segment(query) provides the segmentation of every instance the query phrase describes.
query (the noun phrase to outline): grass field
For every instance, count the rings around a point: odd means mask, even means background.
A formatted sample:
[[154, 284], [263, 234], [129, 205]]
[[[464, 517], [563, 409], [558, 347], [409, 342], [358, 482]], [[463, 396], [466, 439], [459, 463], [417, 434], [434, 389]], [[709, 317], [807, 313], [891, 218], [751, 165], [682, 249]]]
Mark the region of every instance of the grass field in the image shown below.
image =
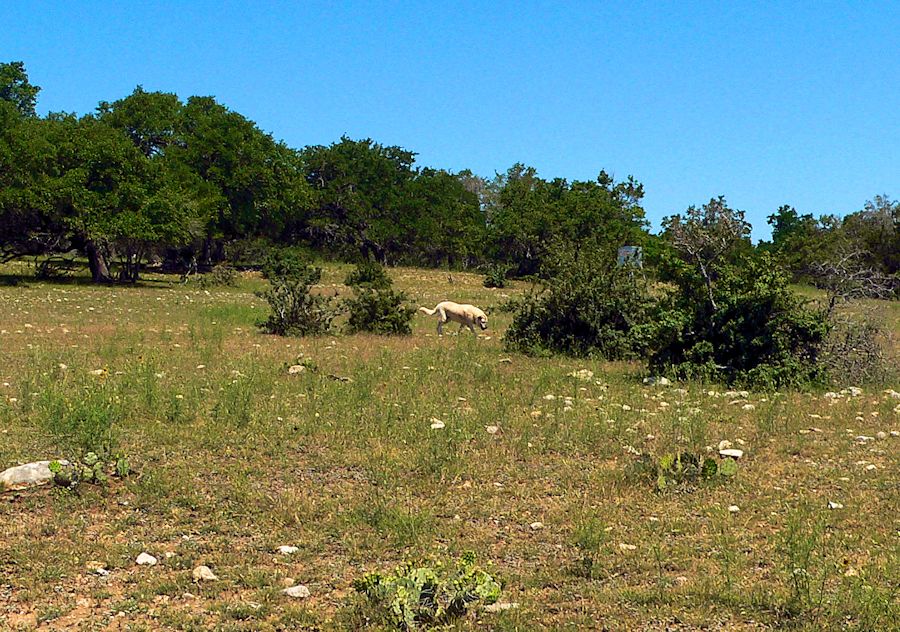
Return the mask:
[[[451, 559], [471, 550], [504, 585], [502, 600], [519, 606], [500, 613], [474, 612], [453, 629], [763, 630], [900, 629], [900, 436], [900, 403], [880, 386], [833, 398], [817, 393], [731, 393], [717, 385], [644, 386], [641, 365], [526, 357], [504, 351], [501, 336], [511, 316], [494, 310], [488, 335], [435, 336], [433, 320], [417, 314], [411, 337], [343, 336], [288, 340], [260, 334], [255, 324], [268, 308], [252, 291], [264, 287], [260, 278], [245, 273], [237, 287], [205, 290], [153, 275], [138, 287], [97, 287], [78, 282], [0, 286], [0, 468], [43, 458], [74, 457], [105, 442], [131, 462], [131, 476], [70, 491], [52, 487], [0, 494], [0, 628], [112, 630], [351, 630], [366, 623], [351, 581], [374, 569], [388, 570], [406, 558]], [[708, 452], [724, 439], [745, 451], [735, 478], [656, 491], [654, 479], [639, 473], [637, 453]], [[478, 276], [395, 268], [390, 275], [418, 304], [431, 306], [443, 298], [495, 307], [525, 287], [488, 291]], [[320, 291], [340, 294], [346, 268], [328, 266]], [[880, 304], [875, 309], [900, 334], [899, 305]], [[294, 582], [308, 586], [311, 597], [295, 601], [279, 591]], [[220, 579], [197, 584], [191, 570], [202, 563]], [[153, 568], [135, 565], [136, 555], [146, 551], [160, 560]], [[303, 360], [317, 369], [289, 375], [288, 367]], [[290, 557], [274, 552], [282, 544], [300, 548]], [[595, 374], [587, 381], [569, 375], [583, 368]], [[25, 264], [8, 264], [6, 273], [28, 272]]]

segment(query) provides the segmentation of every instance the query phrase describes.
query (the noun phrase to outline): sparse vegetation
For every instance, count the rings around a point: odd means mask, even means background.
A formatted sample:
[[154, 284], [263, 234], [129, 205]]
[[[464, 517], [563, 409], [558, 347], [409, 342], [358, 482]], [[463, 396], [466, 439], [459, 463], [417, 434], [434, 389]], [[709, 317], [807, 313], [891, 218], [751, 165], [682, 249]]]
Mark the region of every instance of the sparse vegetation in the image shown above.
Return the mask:
[[[363, 569], [391, 569], [410, 559], [456, 559], [461, 551], [473, 550], [492, 577], [504, 579], [503, 600], [519, 607], [488, 613], [474, 605], [449, 624], [459, 629], [589, 628], [594, 621], [618, 621], [625, 630], [673, 623], [689, 626], [889, 629], [898, 616], [892, 475], [896, 469], [897, 385], [867, 386], [840, 381], [832, 393], [764, 390], [732, 391], [716, 382], [642, 383], [640, 361], [527, 357], [504, 349], [501, 337], [514, 315], [494, 310], [488, 335], [436, 338], [431, 319], [413, 318], [413, 336], [334, 335], [288, 338], [261, 335], [254, 324], [269, 315], [269, 303], [255, 294], [268, 282], [246, 274], [234, 288], [209, 293], [161, 274], [145, 273], [146, 280], [125, 291], [65, 281], [0, 288], [0, 333], [5, 362], [0, 371], [0, 469], [40, 458], [80, 462], [91, 451], [104, 463], [105, 484], [79, 484], [73, 494], [49, 487], [3, 496], [0, 523], [11, 525], [0, 545], [0, 585], [12, 585], [22, 617], [60, 611], [56, 624], [75, 629], [89, 620], [69, 597], [91, 599], [90, 624], [122, 619], [134, 628], [318, 627], [324, 629], [389, 626], [386, 611], [352, 589]], [[446, 291], [446, 273], [397, 267], [391, 271], [395, 291], [435, 299]], [[744, 450], [736, 476], [702, 477], [702, 468], [725, 438]], [[868, 300], [864, 305], [884, 322], [887, 360], [895, 363], [900, 303]], [[454, 291], [465, 301], [487, 306], [496, 293], [482, 287], [482, 275], [454, 273]], [[346, 267], [325, 264], [311, 292], [343, 287]], [[312, 596], [298, 602], [279, 592], [286, 577], [308, 586]], [[209, 564], [219, 581], [194, 583], [191, 570]], [[136, 475], [113, 476], [113, 463], [124, 453]], [[803, 537], [824, 519], [807, 564]], [[5, 264], [3, 271], [31, 274], [31, 261]], [[134, 565], [143, 550], [161, 560], [152, 568]], [[530, 285], [514, 280], [505, 291], [518, 300]], [[630, 475], [641, 461], [633, 452], [654, 456], [647, 471]], [[273, 552], [284, 543], [299, 547], [289, 558]], [[860, 307], [841, 303], [835, 312], [852, 316]], [[87, 562], [102, 564], [110, 576], [97, 576]], [[803, 289], [807, 297], [826, 301], [817, 290]], [[667, 486], [656, 492], [661, 472]]]

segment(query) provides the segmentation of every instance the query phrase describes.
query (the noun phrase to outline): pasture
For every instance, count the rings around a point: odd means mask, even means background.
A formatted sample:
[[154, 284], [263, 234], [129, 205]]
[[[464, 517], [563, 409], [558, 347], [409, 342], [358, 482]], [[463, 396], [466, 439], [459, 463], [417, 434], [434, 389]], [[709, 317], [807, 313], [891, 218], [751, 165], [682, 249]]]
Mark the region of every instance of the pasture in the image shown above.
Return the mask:
[[[73, 280], [0, 287], [0, 469], [38, 459], [73, 458], [101, 443], [127, 457], [133, 471], [104, 485], [82, 484], [74, 492], [51, 486], [0, 495], [0, 628], [111, 630], [352, 630], [367, 623], [351, 582], [371, 569], [389, 570], [405, 559], [455, 559], [468, 550], [504, 585], [501, 601], [518, 605], [498, 613], [477, 611], [456, 622], [454, 629], [764, 630], [776, 628], [890, 630], [900, 622], [900, 401], [881, 386], [826, 396], [825, 392], [732, 392], [716, 384], [645, 385], [640, 364], [527, 357], [504, 351], [501, 337], [512, 316], [494, 309], [486, 333], [436, 336], [434, 319], [416, 315], [413, 336], [398, 338], [364, 335], [285, 339], [258, 333], [268, 306], [254, 294], [265, 282], [246, 272], [235, 287], [205, 289], [153, 274], [136, 287], [99, 287]], [[479, 275], [399, 268], [390, 271], [397, 287], [428, 308], [444, 298], [494, 308], [526, 288], [484, 289]], [[715, 456], [722, 440], [744, 451], [736, 476], [724, 480], [687, 482], [659, 491], [639, 459], [687, 451]], [[344, 295], [345, 266], [328, 265], [319, 292]], [[900, 314], [897, 303], [873, 305], [899, 334]], [[280, 591], [294, 582], [310, 588], [308, 599], [291, 599]], [[219, 579], [197, 582], [191, 572], [202, 563]], [[134, 564], [142, 551], [159, 558], [153, 567]], [[26, 263], [11, 263], [5, 273], [27, 273]], [[275, 552], [282, 544], [299, 547], [291, 556]]]

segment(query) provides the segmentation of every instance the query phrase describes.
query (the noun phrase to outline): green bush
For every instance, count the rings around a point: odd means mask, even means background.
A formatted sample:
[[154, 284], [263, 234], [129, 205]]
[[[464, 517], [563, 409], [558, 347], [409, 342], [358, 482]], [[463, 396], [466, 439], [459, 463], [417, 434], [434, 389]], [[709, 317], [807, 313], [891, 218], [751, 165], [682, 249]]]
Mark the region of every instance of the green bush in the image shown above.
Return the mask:
[[502, 288], [506, 287], [507, 268], [504, 266], [495, 264], [487, 267], [485, 278], [483, 281], [483, 286], [487, 288]]
[[453, 566], [438, 563], [430, 566], [407, 562], [399, 566], [392, 574], [370, 573], [353, 583], [355, 590], [364, 595], [376, 622], [392, 625], [401, 630], [413, 630], [422, 627], [444, 626], [466, 613], [469, 608], [478, 603], [489, 605], [499, 600], [501, 589], [499, 582], [488, 573], [476, 566], [474, 553], [467, 553]]
[[[292, 279], [306, 277], [309, 273], [310, 266], [306, 257], [297, 250], [285, 248], [278, 248], [270, 251], [263, 262], [261, 273], [264, 279]], [[318, 282], [317, 278], [313, 283]]]
[[652, 339], [652, 324], [656, 304], [644, 277], [630, 269], [616, 267], [614, 254], [598, 249], [585, 249], [580, 252], [566, 251], [558, 253], [546, 270], [548, 279], [543, 289], [527, 293], [520, 301], [504, 340], [508, 349], [534, 354], [550, 352], [574, 356], [595, 355], [609, 359], [640, 357], [647, 353]]
[[311, 294], [311, 286], [320, 281], [322, 269], [307, 265], [301, 268], [292, 264], [272, 271], [269, 289], [257, 294], [268, 302], [272, 312], [267, 320], [259, 324], [265, 332], [285, 336], [298, 336], [319, 335], [327, 333], [336, 314], [328, 297]]
[[788, 288], [790, 276], [775, 264], [769, 255], [745, 258], [739, 265], [722, 266], [711, 290], [715, 303], [706, 299], [708, 288], [690, 269], [682, 269], [675, 279], [678, 289], [659, 313], [656, 349], [650, 359], [651, 372], [668, 373], [680, 378], [698, 378], [763, 387], [799, 386], [823, 380], [824, 370], [817, 358], [828, 331], [827, 317], [824, 311], [810, 308]]
[[410, 335], [412, 331], [410, 323], [416, 311], [415, 307], [408, 304], [408, 298], [404, 292], [397, 292], [392, 289], [373, 289], [365, 287], [354, 287], [354, 296], [343, 301], [342, 311], [347, 311], [349, 315], [346, 327], [348, 333], [366, 332], [393, 335]]
[[218, 264], [212, 268], [210, 272], [202, 275], [197, 279], [197, 283], [200, 288], [204, 288], [228, 286], [235, 286], [238, 276], [236, 270], [228, 264]]
[[374, 289], [384, 289], [388, 288], [392, 285], [392, 281], [383, 266], [376, 262], [367, 261], [358, 264], [350, 271], [344, 281], [345, 285], [352, 287], [362, 287]]

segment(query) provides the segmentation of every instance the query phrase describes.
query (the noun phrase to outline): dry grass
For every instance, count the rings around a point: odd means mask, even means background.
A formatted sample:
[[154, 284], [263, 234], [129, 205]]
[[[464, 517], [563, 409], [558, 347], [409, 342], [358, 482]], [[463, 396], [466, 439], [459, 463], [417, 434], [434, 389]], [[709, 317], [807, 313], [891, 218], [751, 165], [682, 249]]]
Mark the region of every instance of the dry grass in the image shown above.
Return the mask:
[[[236, 288], [201, 290], [159, 277], [132, 289], [68, 283], [0, 287], [0, 468], [39, 458], [74, 456], [92, 439], [64, 424], [71, 406], [104, 408], [113, 422], [115, 449], [128, 455], [137, 473], [104, 486], [81, 485], [77, 494], [50, 488], [0, 495], [0, 627], [79, 629], [348, 629], [360, 624], [350, 583], [368, 569], [386, 569], [406, 558], [454, 556], [471, 549], [505, 582], [503, 599], [520, 605], [501, 614], [478, 614], [459, 622], [458, 629], [532, 630], [537, 629], [889, 629], [897, 627], [900, 566], [899, 436], [862, 442], [854, 437], [900, 430], [900, 402], [877, 389], [834, 400], [817, 393], [751, 393], [745, 398], [708, 384], [661, 388], [641, 385], [638, 365], [528, 358], [504, 352], [500, 338], [510, 315], [492, 312], [489, 336], [435, 336], [433, 320], [418, 314], [411, 338], [365, 336], [283, 339], [260, 334], [254, 324], [265, 316], [266, 305], [252, 293], [262, 281], [246, 274]], [[703, 452], [725, 438], [746, 450], [735, 481], [656, 493], [652, 482], [632, 472], [636, 451], [656, 455], [685, 448]], [[396, 285], [424, 306], [448, 298], [489, 307], [524, 289], [485, 290], [476, 275], [392, 269]], [[278, 592], [289, 578], [308, 586], [313, 596], [297, 603]], [[346, 267], [328, 267], [321, 291], [342, 293]], [[190, 577], [195, 564], [210, 565], [220, 581], [197, 585]], [[312, 359], [319, 371], [290, 376], [286, 368], [300, 357]], [[133, 559], [144, 550], [161, 559], [156, 567], [137, 567]], [[878, 305], [895, 329], [900, 318], [896, 305]], [[297, 545], [300, 552], [286, 558], [273, 552], [281, 544]], [[567, 375], [584, 367], [596, 373], [588, 383]], [[106, 578], [90, 572], [91, 562], [101, 562], [112, 573]], [[443, 430], [430, 429], [433, 416], [445, 422]], [[88, 374], [106, 367], [106, 378]]]

